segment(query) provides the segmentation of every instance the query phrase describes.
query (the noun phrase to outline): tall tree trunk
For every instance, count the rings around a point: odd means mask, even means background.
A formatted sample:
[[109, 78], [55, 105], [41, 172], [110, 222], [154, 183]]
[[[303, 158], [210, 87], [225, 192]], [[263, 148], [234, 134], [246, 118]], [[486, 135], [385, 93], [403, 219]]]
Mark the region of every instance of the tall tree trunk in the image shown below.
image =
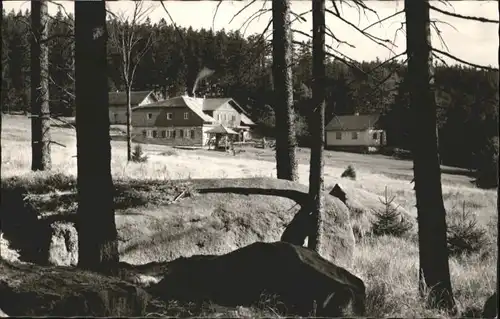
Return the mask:
[[127, 104], [126, 117], [127, 125], [126, 123], [127, 144], [127, 160], [128, 162], [132, 161], [132, 118], [131, 97], [131, 88], [128, 84], [126, 87], [126, 100]]
[[310, 236], [308, 242], [308, 247], [319, 252], [321, 241], [321, 229], [322, 217], [324, 209], [324, 198], [323, 193], [324, 185], [323, 172], [324, 164], [323, 157], [325, 126], [325, 74], [325, 0], [312, 0], [313, 29], [313, 42], [312, 91], [313, 111], [310, 118], [311, 144], [310, 170], [309, 181], [309, 195], [311, 199], [312, 207], [312, 227]]
[[439, 160], [436, 115], [436, 103], [433, 85], [434, 81], [434, 73], [432, 59], [428, 0], [405, 0], [405, 6], [407, 37], [408, 71], [410, 98], [410, 107], [414, 118], [412, 132], [415, 190], [418, 216], [419, 252], [420, 265], [419, 274], [420, 282], [419, 289], [422, 296], [427, 290], [429, 306], [452, 310], [455, 308], [452, 292], [448, 259], [446, 213], [442, 197], [441, 176]]
[[296, 155], [296, 140], [294, 124], [293, 103], [292, 70], [291, 59], [292, 61], [292, 43], [290, 13], [290, 0], [280, 0], [272, 2], [273, 34], [273, 61], [274, 103], [275, 118], [277, 178], [291, 180], [293, 181], [298, 179]]
[[78, 266], [82, 268], [103, 271], [113, 270], [119, 261], [118, 251], [117, 232], [115, 222], [113, 199], [114, 190], [111, 173], [110, 123], [108, 113], [107, 70], [106, 45], [107, 39], [105, 1], [75, 1], [75, 69], [77, 152], [78, 176], [77, 184], [78, 188], [78, 220], [77, 227], [79, 239], [79, 257]]
[[32, 30], [31, 43], [31, 100], [32, 134], [32, 170], [47, 170], [51, 169], [50, 130], [49, 88], [48, 78], [49, 66], [48, 44], [47, 42], [48, 34], [48, 2], [44, 0], [38, 1], [31, 1], [31, 26]]
[[[3, 107], [2, 103], [3, 99], [0, 98], [0, 184], [1, 186], [2, 176], [2, 144], [1, 146], [2, 129]], [[3, 41], [0, 41], [0, 67], [1, 72], [0, 85], [0, 94], [1, 92], [4, 74], [3, 69], [3, 63], [2, 65], [3, 60], [1, 57], [3, 57]], [[0, 16], [0, 26], [4, 25], [3, 24], [3, 1], [0, 1], [0, 12], [2, 13]], [[2, 232], [3, 234], [2, 227], [2, 217], [0, 214], [0, 240], [2, 240]], [[2, 205], [2, 199], [1, 188], [0, 191], [0, 208]], [[0, 257], [1, 259], [1, 255], [0, 253]]]

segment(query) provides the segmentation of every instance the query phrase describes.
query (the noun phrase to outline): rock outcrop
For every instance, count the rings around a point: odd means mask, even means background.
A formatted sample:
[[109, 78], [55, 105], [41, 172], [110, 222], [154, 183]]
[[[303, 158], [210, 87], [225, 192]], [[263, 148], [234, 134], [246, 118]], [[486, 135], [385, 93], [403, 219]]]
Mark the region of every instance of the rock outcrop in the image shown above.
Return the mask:
[[484, 305], [483, 310], [482, 317], [485, 318], [498, 318], [498, 301], [497, 292], [495, 292], [488, 298]]
[[318, 316], [336, 317], [346, 315], [349, 304], [356, 315], [364, 315], [365, 287], [363, 281], [346, 270], [331, 263], [312, 250], [284, 242], [267, 243], [257, 242], [224, 255], [199, 255], [186, 258], [180, 258], [169, 263], [163, 279], [149, 290], [151, 294], [163, 300], [174, 300], [199, 302], [208, 301], [225, 306], [243, 306], [257, 304], [265, 293], [277, 297], [276, 307], [283, 313], [305, 316], [313, 314]]
[[61, 267], [47, 267], [29, 264], [17, 264], [0, 261], [0, 307], [8, 316], [94, 316], [98, 317], [109, 316], [144, 316], [147, 312], [148, 303], [151, 298], [144, 290], [122, 280], [76, 269]]

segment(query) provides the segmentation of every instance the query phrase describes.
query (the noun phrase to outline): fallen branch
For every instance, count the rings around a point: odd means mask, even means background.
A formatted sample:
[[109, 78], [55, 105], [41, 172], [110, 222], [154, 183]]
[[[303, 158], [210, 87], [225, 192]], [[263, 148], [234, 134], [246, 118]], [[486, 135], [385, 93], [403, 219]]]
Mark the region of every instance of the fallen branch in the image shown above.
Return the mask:
[[62, 147], [66, 148], [66, 147], [65, 145], [60, 143], [56, 141], [51, 140], [50, 139], [49, 144], [55, 144]]
[[186, 190], [183, 191], [175, 197], [171, 203], [174, 203], [181, 199], [185, 196], [186, 192]]
[[76, 127], [70, 123], [58, 117], [50, 117], [50, 120], [54, 121], [56, 120], [61, 122], [62, 123], [67, 125], [76, 130]]

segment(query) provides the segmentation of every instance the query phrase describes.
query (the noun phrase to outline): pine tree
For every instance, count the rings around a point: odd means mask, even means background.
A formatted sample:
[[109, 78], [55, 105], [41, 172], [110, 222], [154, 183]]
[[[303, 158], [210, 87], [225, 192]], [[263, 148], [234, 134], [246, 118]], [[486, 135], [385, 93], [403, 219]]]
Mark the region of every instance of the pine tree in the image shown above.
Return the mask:
[[455, 308], [451, 284], [448, 260], [446, 214], [442, 194], [440, 163], [438, 149], [436, 114], [436, 103], [433, 86], [434, 80], [431, 46], [430, 19], [428, 0], [405, 0], [405, 9], [407, 32], [408, 75], [410, 98], [410, 106], [412, 113], [413, 125], [411, 129], [415, 187], [418, 217], [419, 255], [420, 266], [419, 271], [420, 282], [419, 289], [422, 296], [428, 289], [428, 302], [430, 306], [451, 310]]
[[48, 34], [49, 23], [48, 22], [48, 2], [45, 0], [31, 1], [31, 24], [32, 28], [31, 47], [31, 97], [32, 137], [32, 170], [49, 170], [51, 167], [51, 156], [50, 139], [51, 141], [50, 126], [49, 91], [49, 69]]
[[108, 109], [106, 42], [107, 38], [106, 23], [106, 10], [104, 1], [76, 1], [75, 6], [75, 58], [77, 153], [78, 177], [77, 181], [78, 193], [77, 229], [78, 233], [79, 257], [78, 266], [82, 268], [103, 271], [109, 271], [115, 268], [119, 260], [117, 234], [115, 222], [113, 196], [114, 188], [111, 175], [111, 162], [110, 127]]
[[296, 155], [296, 141], [294, 125], [293, 103], [292, 68], [291, 64], [292, 52], [292, 45], [290, 11], [290, 0], [272, 2], [273, 30], [273, 66], [274, 99], [273, 103], [276, 120], [276, 154], [277, 176], [280, 179], [297, 180], [298, 178]]
[[313, 27], [313, 61], [312, 98], [314, 110], [312, 112], [309, 126], [311, 131], [311, 151], [310, 164], [309, 187], [309, 194], [311, 202], [312, 215], [312, 228], [308, 244], [309, 249], [320, 251], [321, 239], [322, 217], [324, 213], [324, 198], [323, 194], [324, 186], [324, 179], [323, 175], [324, 163], [323, 155], [325, 134], [325, 26], [325, 0], [312, 0]]

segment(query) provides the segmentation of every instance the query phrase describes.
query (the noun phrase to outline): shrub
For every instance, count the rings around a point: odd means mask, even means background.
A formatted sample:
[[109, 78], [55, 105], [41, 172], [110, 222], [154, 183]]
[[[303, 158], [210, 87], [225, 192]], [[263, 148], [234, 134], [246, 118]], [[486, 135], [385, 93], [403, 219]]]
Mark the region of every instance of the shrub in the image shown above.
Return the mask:
[[447, 239], [449, 255], [451, 256], [468, 255], [480, 252], [488, 246], [487, 231], [478, 225], [475, 215], [466, 209], [466, 205], [464, 200], [461, 212], [454, 212], [448, 222], [447, 233]]
[[348, 166], [345, 170], [341, 175], [342, 178], [346, 178], [346, 177], [351, 179], [354, 180], [356, 179], [356, 172], [353, 166], [352, 165], [348, 165]]
[[399, 213], [398, 210], [399, 206], [395, 206], [393, 203], [395, 196], [390, 197], [388, 194], [387, 187], [385, 189], [384, 199], [379, 199], [384, 206], [384, 208], [377, 211], [375, 210], [373, 211], [376, 219], [372, 224], [372, 233], [377, 236], [389, 235], [396, 237], [401, 237], [410, 231], [413, 227], [412, 223]]
[[144, 155], [142, 148], [143, 147], [139, 144], [137, 144], [136, 146], [135, 144], [134, 150], [132, 154], [132, 161], [135, 162], [145, 162], [148, 160], [148, 156]]
[[32, 193], [39, 194], [46, 193], [57, 190], [61, 191], [72, 190], [76, 185], [76, 179], [74, 176], [66, 175], [61, 173], [43, 172], [32, 172], [19, 176], [15, 176], [2, 180], [1, 187], [3, 192], [14, 191], [18, 191], [22, 193]]

